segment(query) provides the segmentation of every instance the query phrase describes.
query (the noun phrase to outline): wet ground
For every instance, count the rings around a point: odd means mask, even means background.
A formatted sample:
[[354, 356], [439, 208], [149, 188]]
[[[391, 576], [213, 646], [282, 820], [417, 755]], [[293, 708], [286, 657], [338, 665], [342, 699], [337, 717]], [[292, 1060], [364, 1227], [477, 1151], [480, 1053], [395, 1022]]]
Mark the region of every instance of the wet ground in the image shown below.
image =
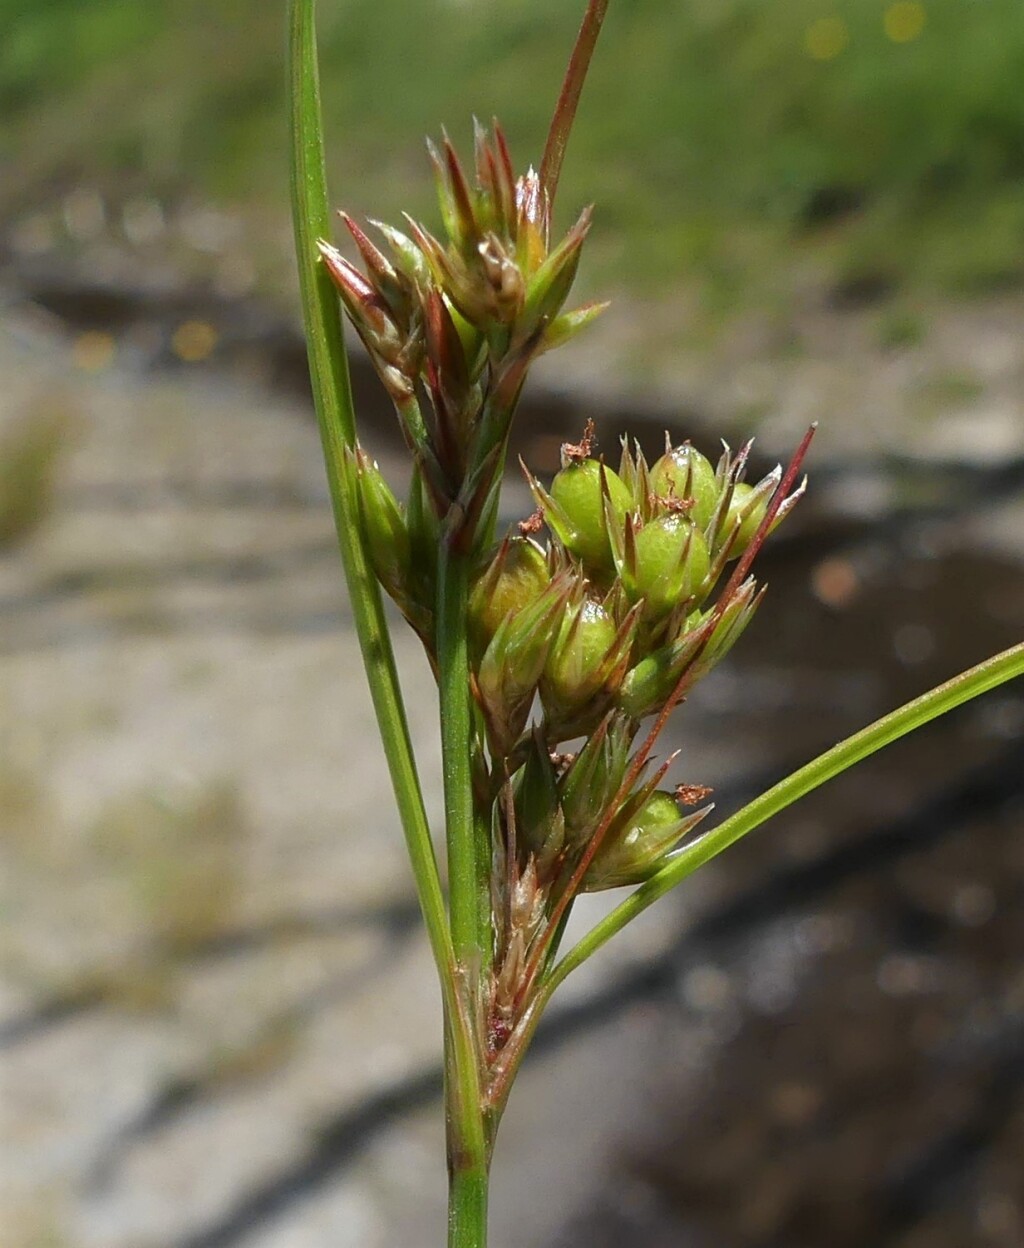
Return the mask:
[[[307, 1248], [440, 1243], [443, 1223], [436, 1000], [341, 589], [315, 431], [303, 398], [301, 344], [291, 327], [256, 307], [219, 308], [108, 291], [108, 303], [52, 277], [9, 291], [0, 331], [1, 430], [51, 429], [52, 490], [12, 509], [0, 562], [0, 1141], [4, 1248]], [[782, 816], [653, 912], [566, 987], [516, 1091], [499, 1146], [494, 1196], [494, 1246], [797, 1248], [854, 1245], [1014, 1248], [1024, 1241], [1024, 976], [1024, 690], [1012, 686], [954, 714]], [[1024, 421], [1004, 404], [996, 437], [966, 463], [947, 427], [930, 442], [822, 431], [811, 464], [815, 488], [762, 565], [770, 597], [734, 658], [690, 699], [675, 731], [685, 778], [715, 786], [723, 813], [848, 731], [1024, 634]], [[411, 638], [397, 638], [431, 810], [438, 811], [433, 688]], [[585, 411], [551, 391], [524, 411], [522, 450], [543, 471]], [[659, 435], [609, 390], [596, 409], [606, 447], [623, 426]], [[765, 429], [773, 452], [799, 412]], [[382, 424], [377, 448], [388, 463], [393, 442]], [[710, 442], [698, 419], [679, 433]], [[509, 510], [528, 505], [514, 485]]]

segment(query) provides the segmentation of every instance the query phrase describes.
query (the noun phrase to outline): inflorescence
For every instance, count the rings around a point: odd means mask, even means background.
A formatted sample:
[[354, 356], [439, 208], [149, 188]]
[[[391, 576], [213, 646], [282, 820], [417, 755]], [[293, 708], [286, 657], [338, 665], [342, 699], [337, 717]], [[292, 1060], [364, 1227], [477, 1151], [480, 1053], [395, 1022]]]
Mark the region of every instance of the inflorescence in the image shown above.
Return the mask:
[[[578, 445], [563, 445], [561, 469], [547, 488], [524, 468], [538, 510], [510, 533], [497, 535], [498, 497], [515, 405], [532, 359], [570, 339], [601, 312], [605, 304], [564, 311], [590, 223], [589, 209], [552, 249], [549, 196], [533, 169], [516, 179], [501, 129], [490, 132], [475, 126], [475, 178], [468, 179], [449, 141], [430, 149], [439, 191], [444, 240], [408, 218], [405, 232], [375, 222], [386, 251], [343, 214], [366, 270], [361, 272], [325, 241], [320, 250], [350, 318], [393, 402], [414, 463], [408, 501], [402, 506], [367, 453], [358, 448], [348, 463], [372, 568], [437, 663], [438, 552], [454, 549], [471, 562], [467, 618], [474, 730], [474, 815], [491, 834], [492, 967], [482, 1009], [486, 1054], [494, 1061], [518, 1023], [577, 893], [639, 883], [660, 869], [711, 808], [697, 783], [662, 788], [672, 757], [652, 768], [650, 750], [669, 713], [689, 689], [725, 655], [747, 626], [763, 596], [749, 568], [766, 535], [795, 505], [805, 486], [793, 488], [807, 440], [785, 474], [780, 466], [753, 485], [744, 481], [750, 446], [724, 451], [716, 466], [688, 443], [671, 445], [652, 466], [625, 439], [617, 470], [595, 456], [591, 422]], [[653, 716], [655, 726], [637, 743], [643, 722]]]

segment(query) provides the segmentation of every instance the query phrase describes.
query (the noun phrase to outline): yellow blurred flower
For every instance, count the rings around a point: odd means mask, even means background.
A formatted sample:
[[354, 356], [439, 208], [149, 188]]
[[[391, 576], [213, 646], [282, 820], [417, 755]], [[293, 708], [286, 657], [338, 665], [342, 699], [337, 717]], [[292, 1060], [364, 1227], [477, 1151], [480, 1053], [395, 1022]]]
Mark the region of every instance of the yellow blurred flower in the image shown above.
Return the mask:
[[171, 345], [174, 352], [184, 363], [195, 363], [205, 360], [216, 347], [219, 335], [214, 327], [205, 321], [189, 320], [180, 325], [172, 336]]
[[844, 20], [836, 15], [817, 19], [807, 28], [804, 38], [804, 48], [812, 59], [824, 62], [831, 61], [840, 55], [849, 42], [849, 30]]
[[920, 0], [898, 0], [885, 11], [883, 21], [885, 33], [890, 40], [897, 43], [908, 43], [919, 37], [923, 30], [926, 22], [926, 13], [924, 5]]

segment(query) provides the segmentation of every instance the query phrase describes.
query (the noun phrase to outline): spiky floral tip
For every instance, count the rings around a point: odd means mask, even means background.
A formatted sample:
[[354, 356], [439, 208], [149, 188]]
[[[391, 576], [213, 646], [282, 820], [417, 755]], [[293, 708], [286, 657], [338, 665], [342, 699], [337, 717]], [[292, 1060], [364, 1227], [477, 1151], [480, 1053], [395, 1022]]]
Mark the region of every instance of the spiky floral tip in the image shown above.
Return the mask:
[[427, 142], [436, 180], [444, 238], [439, 240], [425, 226], [407, 217], [408, 233], [372, 221], [386, 244], [386, 255], [348, 215], [341, 213], [366, 269], [365, 277], [330, 244], [322, 240], [320, 251], [355, 327], [381, 371], [394, 370], [386, 379], [393, 390], [399, 373], [408, 387], [414, 384], [431, 346], [424, 339], [431, 298], [440, 298], [462, 323], [460, 335], [471, 371], [481, 344], [473, 331], [497, 347], [499, 354], [516, 353], [528, 344], [533, 355], [563, 344], [598, 316], [606, 304], [593, 304], [563, 313], [592, 216], [588, 207], [554, 251], [550, 246], [550, 203], [539, 177], [532, 168], [516, 177], [505, 136], [496, 121], [491, 132], [474, 122], [474, 176], [469, 178], [446, 134], [439, 145]]

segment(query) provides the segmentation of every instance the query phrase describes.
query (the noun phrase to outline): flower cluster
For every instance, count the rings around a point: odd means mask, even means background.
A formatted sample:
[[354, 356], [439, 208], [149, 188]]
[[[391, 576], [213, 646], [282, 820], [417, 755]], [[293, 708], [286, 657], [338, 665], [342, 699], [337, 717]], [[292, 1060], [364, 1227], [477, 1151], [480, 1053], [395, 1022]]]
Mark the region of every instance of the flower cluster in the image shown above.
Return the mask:
[[[473, 799], [477, 826], [490, 831], [493, 968], [486, 990], [487, 1053], [495, 1059], [521, 1015], [576, 894], [638, 883], [660, 869], [711, 807], [702, 803], [710, 791], [697, 784], [661, 788], [672, 759], [651, 768], [651, 747], [671, 707], [735, 644], [761, 600], [749, 567], [766, 534], [792, 509], [804, 487], [790, 491], [798, 463], [747, 483], [748, 445], [713, 464], [689, 443], [667, 446], [653, 465], [625, 441], [617, 470], [595, 456], [592, 422], [578, 444], [563, 445], [561, 469], [547, 487], [523, 468], [539, 510], [511, 533], [496, 539], [497, 499], [512, 415], [530, 360], [575, 334], [601, 307], [563, 311], [589, 224], [588, 212], [553, 250], [546, 193], [532, 170], [516, 180], [500, 128], [476, 130], [476, 182], [469, 183], [448, 141], [433, 153], [446, 241], [410, 220], [407, 233], [378, 225], [391, 254], [387, 258], [349, 218], [344, 218], [366, 266], [365, 276], [325, 242], [320, 249], [350, 317], [394, 402], [414, 461], [408, 503], [400, 504], [374, 462], [358, 448], [348, 464], [372, 569], [439, 665], [440, 561], [456, 550], [469, 568], [464, 620], [473, 721]], [[655, 729], [636, 747], [643, 720], [655, 715]]]
[[[710, 601], [729, 564], [746, 553], [781, 483], [780, 467], [752, 487], [743, 481], [749, 446], [735, 456], [726, 448], [716, 468], [689, 444], [671, 446], [651, 468], [640, 451], [624, 446], [618, 472], [590, 455], [592, 434], [589, 428], [581, 444], [562, 447], [563, 466], [548, 489], [527, 473], [540, 510], [524, 528], [546, 525], [551, 537], [545, 547], [524, 532], [506, 538], [479, 576], [471, 603], [477, 650], [475, 690], [491, 756], [516, 763], [527, 758], [515, 782], [526, 793], [534, 787], [559, 794], [555, 823], [578, 849], [609, 814], [608, 804], [619, 795], [614, 822], [584, 882], [587, 887], [634, 882], [657, 868], [663, 850], [677, 838], [662, 839], [664, 820], [658, 820], [658, 835], [638, 834], [629, 822], [655, 791], [649, 782], [626, 795], [619, 793], [627, 768], [629, 748], [643, 719], [662, 710], [685, 680], [688, 688], [726, 654], [751, 619], [761, 596], [754, 578], [747, 575], [714, 602]], [[524, 850], [552, 859], [552, 840], [520, 815], [518, 838]], [[587, 742], [575, 759], [553, 762], [555, 747], [574, 737]], [[798, 500], [802, 487], [779, 501], [772, 523], [777, 524]], [[541, 710], [538, 724], [527, 724], [537, 694]], [[573, 792], [585, 793], [587, 816], [582, 818]], [[607, 857], [614, 857], [616, 870], [605, 872]]]
[[440, 149], [430, 144], [445, 237], [443, 242], [409, 217], [406, 232], [374, 222], [387, 250], [382, 252], [349, 216], [341, 214], [365, 265], [364, 275], [328, 242], [320, 242], [321, 254], [349, 316], [397, 409], [422, 487], [435, 516], [461, 529], [468, 544], [491, 527], [511, 419], [529, 364], [541, 354], [568, 341], [605, 308], [601, 303], [563, 312], [590, 223], [589, 209], [555, 248], [550, 247], [550, 200], [532, 168], [516, 179], [503, 132], [495, 122], [492, 134], [475, 125], [475, 180], [471, 184], [446, 136]]
[[[650, 738], [634, 753], [641, 720], [663, 712], [729, 651], [754, 614], [762, 593], [746, 570], [766, 529], [779, 523], [797, 502], [804, 486], [783, 497], [783, 471], [778, 467], [753, 486], [744, 480], [750, 444], [734, 455], [727, 446], [716, 467], [690, 444], [671, 445], [653, 465], [624, 442], [618, 472], [592, 455], [592, 425], [580, 444], [563, 446], [561, 468], [548, 489], [527, 472], [539, 510], [515, 535], [506, 536], [477, 578], [471, 602], [476, 700], [497, 787], [493, 822], [500, 870], [495, 871], [493, 902], [500, 942], [492, 1006], [500, 1034], [513, 1024], [536, 971], [551, 920], [574, 894], [639, 883], [664, 866], [680, 842], [712, 808], [698, 805], [711, 792], [698, 784], [660, 789], [672, 757], [648, 775]], [[557, 752], [570, 738], [583, 741], [576, 753]], [[542, 545], [533, 533], [546, 526], [550, 539]]]

